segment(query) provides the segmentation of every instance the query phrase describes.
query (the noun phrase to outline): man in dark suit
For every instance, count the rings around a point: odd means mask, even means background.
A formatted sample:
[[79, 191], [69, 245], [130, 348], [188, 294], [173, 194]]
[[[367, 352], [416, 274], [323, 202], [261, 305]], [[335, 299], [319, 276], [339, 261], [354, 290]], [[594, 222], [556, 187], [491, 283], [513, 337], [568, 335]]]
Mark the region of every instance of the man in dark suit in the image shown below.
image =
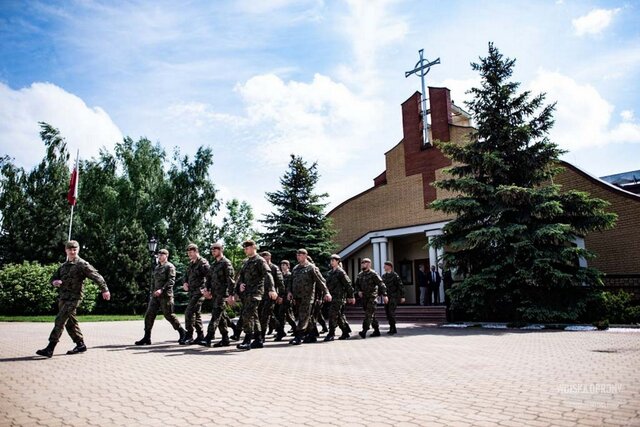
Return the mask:
[[[441, 277], [437, 270], [435, 265], [431, 265], [431, 270], [428, 275], [428, 300], [429, 306], [433, 300], [434, 305], [439, 303], [439, 292]], [[433, 294], [433, 299], [431, 298]]]

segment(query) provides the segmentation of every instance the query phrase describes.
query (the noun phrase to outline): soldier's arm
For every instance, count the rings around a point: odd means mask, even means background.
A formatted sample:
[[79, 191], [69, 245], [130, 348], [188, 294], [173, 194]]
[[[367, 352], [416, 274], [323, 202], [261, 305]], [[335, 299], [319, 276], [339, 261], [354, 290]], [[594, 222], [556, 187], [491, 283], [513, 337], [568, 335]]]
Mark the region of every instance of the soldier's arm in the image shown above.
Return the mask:
[[203, 279], [203, 283], [201, 287], [201, 288], [208, 289], [208, 291], [211, 287], [210, 280], [210, 275], [211, 269], [210, 265], [207, 260], [203, 258], [200, 267], [200, 271], [202, 275]]
[[400, 291], [400, 296], [401, 298], [405, 298], [405, 293], [404, 284], [402, 281], [402, 280], [398, 274], [396, 273], [395, 277], [397, 282], [397, 285]]
[[176, 275], [176, 271], [175, 266], [171, 265], [170, 265], [167, 272], [167, 279], [163, 287], [163, 292], [166, 296], [167, 292], [168, 292], [172, 290], [175, 283]]
[[60, 271], [61, 267], [58, 267], [51, 277], [50, 282], [51, 283], [57, 280], [61, 280], [61, 278]]
[[244, 270], [245, 272], [246, 260], [242, 265], [239, 273], [237, 278], [235, 282], [235, 293], [239, 295], [241, 293], [240, 289], [240, 285], [245, 282], [244, 281]]
[[351, 281], [349, 277], [346, 273], [346, 272], [342, 271], [340, 279], [341, 281], [347, 298], [354, 298], [354, 289]]
[[226, 283], [225, 298], [234, 293], [234, 289], [235, 285], [234, 278], [235, 273], [231, 262], [227, 261], [225, 263], [225, 267], [224, 272], [225, 270]]
[[92, 265], [87, 262], [85, 262], [83, 266], [83, 271], [84, 275], [98, 285], [102, 293], [103, 292], [108, 292], [109, 290], [107, 285], [104, 279]]
[[314, 273], [316, 283], [319, 287], [320, 291], [322, 292], [322, 296], [325, 296], [330, 294], [328, 289], [326, 285], [326, 281], [325, 279], [318, 268], [314, 266], [313, 271], [313, 275]]
[[275, 285], [277, 292], [280, 297], [284, 297], [286, 295], [286, 291], [284, 283], [284, 279], [281, 270], [276, 266], [275, 268], [276, 274], [274, 277]]
[[374, 272], [374, 281], [378, 283], [376, 283], [378, 287], [378, 293], [381, 295], [386, 296], [387, 294], [387, 290], [386, 286], [384, 282], [378, 274]]
[[270, 268], [266, 262], [267, 261], [263, 261], [262, 263], [262, 267], [264, 280], [264, 289], [265, 293], [274, 292], [275, 292], [274, 279]]

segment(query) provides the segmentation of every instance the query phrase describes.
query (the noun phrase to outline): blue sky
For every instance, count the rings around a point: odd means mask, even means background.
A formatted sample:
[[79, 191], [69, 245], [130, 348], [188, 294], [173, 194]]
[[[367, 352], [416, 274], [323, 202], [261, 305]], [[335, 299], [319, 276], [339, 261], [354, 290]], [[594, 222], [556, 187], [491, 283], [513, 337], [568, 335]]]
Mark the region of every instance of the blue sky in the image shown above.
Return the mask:
[[249, 201], [260, 215], [269, 209], [263, 192], [275, 190], [292, 152], [320, 164], [320, 190], [330, 192], [330, 207], [371, 186], [373, 178], [384, 169], [384, 153], [401, 139], [400, 104], [421, 86], [418, 78], [405, 79], [404, 73], [416, 63], [421, 47], [429, 59], [442, 58], [427, 76], [429, 85], [449, 87], [458, 105], [466, 98], [465, 91], [479, 81], [468, 64], [487, 53], [487, 43], [492, 40], [506, 56], [518, 58], [514, 77], [526, 89], [547, 93], [548, 102], [558, 101], [556, 123], [550, 138], [569, 151], [564, 158], [597, 177], [640, 168], [640, 14], [637, 3], [620, 1], [428, 1], [322, 0], [200, 1], [69, 1], [23, 2], [0, 0], [0, 154], [8, 154], [24, 167], [32, 167], [45, 154], [38, 137], [37, 121], [46, 121], [62, 130], [72, 151], [79, 148], [83, 157], [96, 156], [100, 147], [110, 147], [123, 136], [145, 136], [170, 150], [177, 145], [183, 153], [193, 154], [199, 145], [212, 146], [216, 160], [211, 173], [223, 199], [235, 197]]

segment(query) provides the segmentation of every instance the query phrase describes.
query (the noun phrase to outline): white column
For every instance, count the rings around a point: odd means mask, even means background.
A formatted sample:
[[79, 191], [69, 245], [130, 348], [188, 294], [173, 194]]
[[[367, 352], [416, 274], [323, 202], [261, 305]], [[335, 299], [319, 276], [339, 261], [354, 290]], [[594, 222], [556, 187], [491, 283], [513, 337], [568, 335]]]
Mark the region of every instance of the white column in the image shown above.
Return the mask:
[[373, 269], [381, 275], [383, 270], [383, 264], [386, 260], [387, 252], [387, 245], [388, 239], [385, 237], [378, 237], [370, 239], [373, 246]]
[[[440, 266], [440, 264], [442, 264], [443, 259], [444, 249], [440, 247], [436, 249], [437, 259], [437, 263], [436, 265], [442, 279], [443, 270]], [[445, 300], [444, 299], [445, 296], [444, 291], [444, 284], [441, 280], [441, 284], [439, 290], [440, 296], [440, 301], [442, 304]]]
[[[439, 271], [442, 278], [442, 271], [439, 269], [438, 264], [440, 262], [442, 255], [442, 249], [431, 246], [432, 241], [433, 237], [437, 236], [442, 234], [442, 229], [427, 231], [426, 234], [428, 240], [429, 248], [429, 260], [430, 266], [434, 264]], [[444, 302], [444, 287], [442, 281], [441, 281], [439, 289], [439, 294], [440, 302]]]

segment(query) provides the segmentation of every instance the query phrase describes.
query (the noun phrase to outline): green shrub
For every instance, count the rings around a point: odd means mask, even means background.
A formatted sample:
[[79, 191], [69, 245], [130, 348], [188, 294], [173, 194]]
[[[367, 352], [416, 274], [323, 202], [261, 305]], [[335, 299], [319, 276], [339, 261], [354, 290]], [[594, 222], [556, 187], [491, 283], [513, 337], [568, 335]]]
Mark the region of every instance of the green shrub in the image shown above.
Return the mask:
[[631, 299], [631, 295], [623, 291], [614, 293], [606, 291], [596, 292], [593, 300], [590, 304], [591, 317], [597, 321], [607, 320], [610, 323], [615, 324], [640, 323], [640, 307], [632, 305]]
[[[51, 277], [59, 265], [58, 264], [42, 265], [36, 262], [24, 262], [20, 264], [9, 264], [0, 269], [0, 313], [4, 315], [29, 315], [52, 314], [57, 312], [57, 301], [58, 293], [56, 288], [52, 286], [50, 281]], [[98, 286], [86, 279], [84, 285], [84, 298], [77, 311], [86, 314], [91, 313], [95, 307], [97, 296], [100, 292]]]

